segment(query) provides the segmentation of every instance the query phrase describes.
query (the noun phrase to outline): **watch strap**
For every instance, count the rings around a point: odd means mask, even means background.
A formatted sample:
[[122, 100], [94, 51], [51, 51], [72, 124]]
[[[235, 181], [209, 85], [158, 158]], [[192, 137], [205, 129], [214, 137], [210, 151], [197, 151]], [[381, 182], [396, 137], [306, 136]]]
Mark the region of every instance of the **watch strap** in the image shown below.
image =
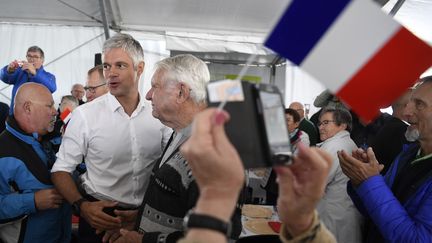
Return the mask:
[[81, 208], [80, 210], [80, 208], [82, 203], [88, 201], [86, 198], [83, 197], [79, 199], [72, 203], [72, 205], [73, 213], [78, 216], [80, 215]]
[[184, 227], [187, 229], [194, 228], [198, 228], [214, 230], [220, 232], [228, 237], [231, 235], [231, 224], [230, 222], [226, 222], [213, 216], [201, 214], [198, 214], [192, 211], [189, 211], [187, 215], [185, 216], [184, 221]]

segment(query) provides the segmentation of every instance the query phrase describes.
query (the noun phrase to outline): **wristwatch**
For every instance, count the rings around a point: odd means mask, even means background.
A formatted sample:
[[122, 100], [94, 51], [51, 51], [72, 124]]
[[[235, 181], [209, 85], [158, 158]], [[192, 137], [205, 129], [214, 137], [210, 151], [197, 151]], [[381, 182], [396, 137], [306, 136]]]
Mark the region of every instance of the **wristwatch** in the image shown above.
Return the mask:
[[192, 209], [188, 211], [188, 212], [184, 218], [183, 222], [183, 226], [185, 230], [186, 231], [191, 228], [200, 228], [214, 230], [220, 232], [226, 236], [230, 238], [232, 227], [230, 222], [226, 222], [224, 221], [209, 215], [199, 214], [195, 213]]
[[80, 208], [82, 203], [88, 201], [86, 198], [83, 197], [79, 199], [72, 203], [72, 210], [74, 215], [79, 216], [80, 216], [80, 210], [81, 212]]

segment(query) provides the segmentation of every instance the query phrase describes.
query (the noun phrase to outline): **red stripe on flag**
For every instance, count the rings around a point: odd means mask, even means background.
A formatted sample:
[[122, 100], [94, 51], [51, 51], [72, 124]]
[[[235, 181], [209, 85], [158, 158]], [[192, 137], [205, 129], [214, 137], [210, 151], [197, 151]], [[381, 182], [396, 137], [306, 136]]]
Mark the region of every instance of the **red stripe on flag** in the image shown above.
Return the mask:
[[60, 118], [63, 122], [67, 116], [71, 113], [71, 110], [68, 108], [67, 108], [60, 114]]
[[432, 65], [432, 48], [428, 45], [416, 37], [406, 29], [402, 27], [343, 87], [335, 94], [345, 102], [361, 117], [363, 121], [368, 122], [375, 118], [379, 113], [379, 109], [387, 107], [413, 84], [425, 70]]

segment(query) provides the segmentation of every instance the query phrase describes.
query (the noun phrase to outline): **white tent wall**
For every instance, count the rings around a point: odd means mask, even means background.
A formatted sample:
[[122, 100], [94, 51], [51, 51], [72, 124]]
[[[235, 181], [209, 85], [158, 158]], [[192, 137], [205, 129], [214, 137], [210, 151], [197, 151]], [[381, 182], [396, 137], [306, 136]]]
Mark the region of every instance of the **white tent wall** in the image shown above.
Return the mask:
[[[0, 51], [0, 62], [1, 68], [16, 59], [21, 60], [25, 60], [26, 51], [28, 47], [35, 45], [39, 46], [44, 51], [45, 55], [44, 68], [56, 76], [57, 90], [53, 95], [57, 105], [62, 95], [70, 94], [71, 84], [78, 83], [84, 84], [87, 76], [87, 70], [94, 66], [94, 54], [100, 52], [104, 37], [103, 32], [103, 28], [97, 27], [64, 26], [48, 25], [12, 24], [2, 23], [0, 25], [1, 38]], [[4, 102], [9, 104], [12, 87], [0, 81], [0, 88], [3, 95], [0, 98]]]
[[[71, 86], [75, 83], [85, 84], [88, 70], [94, 66], [94, 55], [101, 52], [104, 39], [103, 28], [99, 27], [64, 26], [58, 25], [39, 25], [8, 23], [0, 23], [0, 32], [2, 37], [0, 41], [0, 65], [3, 67], [15, 59], [20, 60], [25, 60], [26, 51], [28, 47], [35, 45], [41, 47], [45, 55], [44, 68], [56, 76], [57, 90], [53, 95], [56, 104], [59, 104], [61, 96], [70, 94]], [[162, 37], [155, 37], [132, 32], [131, 34], [139, 40], [144, 49], [146, 66], [144, 75], [141, 78], [139, 86], [141, 93], [145, 95], [145, 93], [150, 87], [150, 78], [153, 72], [154, 63], [170, 55], [165, 46], [165, 42]], [[0, 81], [0, 101], [10, 104], [12, 86], [4, 83]]]
[[[36, 45], [42, 48], [45, 54], [44, 68], [54, 74], [57, 81], [57, 91], [53, 94], [56, 105], [58, 104], [62, 96], [70, 94], [71, 86], [75, 83], [85, 84], [88, 69], [94, 66], [94, 54], [101, 52], [104, 36], [102, 27], [90, 27], [55, 25], [45, 25], [10, 23], [0, 23], [0, 29], [2, 37], [0, 47], [0, 62], [1, 68], [16, 59], [20, 60], [25, 59], [26, 50], [29, 46]], [[298, 70], [293, 77], [290, 73], [291, 66], [288, 70], [285, 65], [277, 68], [274, 83], [280, 88], [287, 106], [294, 100], [310, 104], [323, 88], [320, 84], [315, 82]], [[151, 77], [154, 71], [153, 67], [156, 62], [170, 55], [164, 35], [158, 34], [149, 34], [141, 32], [124, 32], [131, 34], [140, 42], [144, 49], [146, 66], [144, 74], [141, 78], [139, 86], [140, 91], [144, 95], [150, 87]], [[182, 36], [182, 43], [189, 41], [188, 48], [211, 46], [210, 51], [216, 46], [220, 52], [221, 45], [225, 45], [228, 51], [239, 50], [243, 52], [250, 53], [258, 52], [264, 54], [269, 52], [257, 48], [257, 37], [231, 37], [226, 39], [229, 41], [221, 41], [221, 36], [213, 36], [205, 41], [209, 36], [204, 33], [201, 37], [197, 34], [193, 34], [189, 39]], [[243, 66], [213, 63], [208, 66], [212, 75], [212, 80], [223, 78], [227, 74], [238, 74]], [[250, 67], [245, 75], [260, 76], [263, 83], [269, 83], [271, 78], [271, 72], [269, 67]], [[0, 101], [10, 104], [12, 86], [0, 82]], [[171, 32], [170, 41], [175, 36]], [[173, 44], [169, 41], [172, 49]], [[243, 41], [247, 42], [242, 46]]]
[[322, 91], [326, 89], [325, 86], [311, 76], [306, 73], [296, 66], [289, 64], [286, 67], [286, 78], [285, 85], [286, 83], [285, 91], [286, 89], [285, 98], [287, 106], [293, 101], [297, 101], [306, 104], [310, 104], [309, 117], [320, 109], [312, 105], [315, 99]]

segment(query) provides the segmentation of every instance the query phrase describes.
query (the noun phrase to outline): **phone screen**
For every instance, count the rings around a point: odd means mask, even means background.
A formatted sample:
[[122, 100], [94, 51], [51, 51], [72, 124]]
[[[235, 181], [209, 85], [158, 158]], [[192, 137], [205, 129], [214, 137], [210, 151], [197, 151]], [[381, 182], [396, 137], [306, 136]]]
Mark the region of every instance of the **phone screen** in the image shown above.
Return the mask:
[[260, 95], [263, 111], [264, 120], [266, 132], [271, 154], [273, 155], [282, 153], [291, 154], [290, 142], [284, 112], [284, 107], [280, 95], [277, 93], [271, 93], [260, 90]]

